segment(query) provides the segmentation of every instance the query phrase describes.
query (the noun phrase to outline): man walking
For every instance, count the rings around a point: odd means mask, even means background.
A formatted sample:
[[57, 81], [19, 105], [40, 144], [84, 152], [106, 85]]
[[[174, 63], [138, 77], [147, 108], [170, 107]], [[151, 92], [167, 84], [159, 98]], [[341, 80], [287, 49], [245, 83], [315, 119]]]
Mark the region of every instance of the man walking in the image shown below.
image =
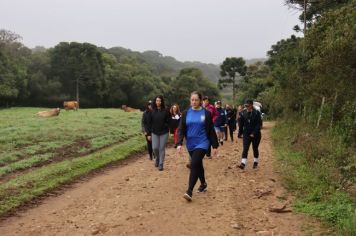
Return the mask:
[[257, 110], [253, 108], [253, 100], [247, 99], [245, 103], [245, 109], [240, 113], [238, 138], [243, 138], [243, 148], [241, 164], [239, 166], [240, 169], [244, 169], [247, 163], [248, 151], [252, 142], [253, 151], [254, 155], [254, 160], [253, 167], [254, 169], [258, 167], [259, 150], [258, 149], [261, 138], [261, 113], [257, 111]]

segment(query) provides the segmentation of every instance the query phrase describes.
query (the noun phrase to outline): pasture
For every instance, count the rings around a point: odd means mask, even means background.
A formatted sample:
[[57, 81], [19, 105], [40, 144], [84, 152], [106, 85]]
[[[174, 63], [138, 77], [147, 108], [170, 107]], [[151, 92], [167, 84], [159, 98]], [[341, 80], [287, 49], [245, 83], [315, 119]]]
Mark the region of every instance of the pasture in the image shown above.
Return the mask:
[[41, 108], [14, 108], [1, 110], [0, 111], [0, 215], [54, 188], [79, 176], [106, 165], [117, 160], [122, 159], [135, 152], [140, 151], [145, 147], [145, 141], [141, 134], [141, 113], [126, 113], [118, 109], [81, 109], [77, 111], [66, 111], [62, 110], [59, 116], [47, 118], [36, 117], [35, 113], [47, 109]]

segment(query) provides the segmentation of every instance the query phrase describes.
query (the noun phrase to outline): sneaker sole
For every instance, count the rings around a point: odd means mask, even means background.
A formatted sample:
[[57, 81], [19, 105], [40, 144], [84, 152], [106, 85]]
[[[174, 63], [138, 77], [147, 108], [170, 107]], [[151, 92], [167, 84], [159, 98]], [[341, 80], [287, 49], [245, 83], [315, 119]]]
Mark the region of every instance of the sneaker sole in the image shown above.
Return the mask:
[[183, 196], [186, 200], [190, 202], [191, 200], [192, 202], [192, 196], [191, 198], [188, 194], [184, 194], [184, 196]]
[[197, 190], [197, 193], [203, 193], [207, 191], [207, 189], [205, 189], [202, 191]]

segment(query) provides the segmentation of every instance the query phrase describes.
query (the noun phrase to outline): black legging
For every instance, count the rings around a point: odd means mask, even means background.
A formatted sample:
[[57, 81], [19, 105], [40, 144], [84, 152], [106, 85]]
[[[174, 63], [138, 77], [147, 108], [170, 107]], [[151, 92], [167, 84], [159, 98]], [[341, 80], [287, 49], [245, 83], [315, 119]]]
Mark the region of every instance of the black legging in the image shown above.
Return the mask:
[[259, 152], [258, 148], [261, 140], [261, 134], [258, 134], [254, 136], [256, 137], [251, 138], [253, 137], [243, 135], [243, 147], [242, 158], [246, 158], [247, 160], [248, 152], [249, 148], [252, 142], [253, 151], [255, 159], [259, 157]]
[[194, 149], [193, 151], [189, 151], [189, 152], [191, 159], [191, 166], [190, 170], [189, 183], [188, 192], [192, 194], [194, 187], [198, 179], [200, 180], [201, 184], [204, 184], [205, 182], [205, 177], [203, 163], [203, 159], [206, 153], [206, 151], [207, 150], [198, 148], [199, 149]]
[[147, 135], [146, 137], [147, 147], [150, 158], [152, 159], [153, 155], [152, 142], [153, 141], [148, 140]]
[[230, 137], [232, 142], [234, 140], [233, 137], [233, 133], [236, 129], [236, 125], [233, 123], [228, 123], [228, 127], [225, 128], [225, 138], [226, 142], [228, 140], [227, 136], [228, 138], [228, 133], [227, 129], [229, 129]]

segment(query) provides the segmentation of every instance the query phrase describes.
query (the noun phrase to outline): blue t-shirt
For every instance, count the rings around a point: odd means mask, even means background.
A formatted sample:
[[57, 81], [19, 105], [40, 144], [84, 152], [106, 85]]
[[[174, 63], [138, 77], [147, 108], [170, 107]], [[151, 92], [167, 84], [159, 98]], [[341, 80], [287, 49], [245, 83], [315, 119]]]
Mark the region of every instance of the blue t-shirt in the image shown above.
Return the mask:
[[187, 112], [186, 121], [187, 135], [186, 140], [187, 138], [186, 144], [188, 151], [192, 151], [192, 150], [200, 148], [203, 149], [208, 150], [209, 146], [210, 146], [210, 142], [207, 136], [205, 125], [205, 109], [197, 110], [193, 110], [191, 107]]

